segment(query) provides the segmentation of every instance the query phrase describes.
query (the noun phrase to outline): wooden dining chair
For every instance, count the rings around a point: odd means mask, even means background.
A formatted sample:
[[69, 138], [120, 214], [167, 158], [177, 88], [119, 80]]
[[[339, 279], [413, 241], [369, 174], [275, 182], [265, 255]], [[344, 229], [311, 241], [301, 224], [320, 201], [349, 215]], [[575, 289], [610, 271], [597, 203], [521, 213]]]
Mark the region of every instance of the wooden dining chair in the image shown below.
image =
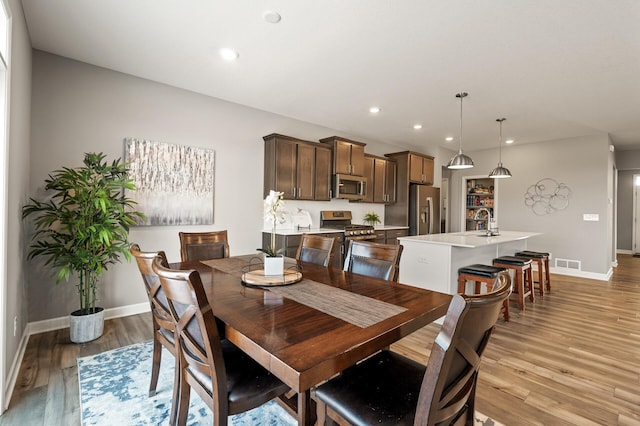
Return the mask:
[[440, 331], [433, 344], [428, 362], [426, 366], [401, 355], [385, 350], [352, 367], [315, 389], [317, 405], [318, 425], [325, 424], [328, 412], [339, 421], [345, 421], [354, 425], [441, 425], [464, 424], [470, 426], [474, 425], [474, 405], [477, 376], [482, 355], [493, 331], [503, 303], [511, 293], [510, 280], [500, 280], [498, 287], [488, 293], [480, 295], [454, 295]]
[[200, 232], [179, 232], [179, 236], [181, 248], [181, 258], [182, 262], [196, 260], [203, 260], [223, 258], [229, 257], [230, 252], [229, 248], [227, 230], [222, 231]]
[[253, 409], [287, 392], [288, 387], [229, 341], [220, 337], [215, 317], [204, 290], [199, 273], [193, 270], [186, 271], [169, 269], [157, 258], [153, 266], [160, 279], [162, 287], [167, 297], [169, 309], [176, 329], [178, 354], [180, 366], [180, 383], [174, 390], [174, 400], [178, 401], [177, 425], [181, 426], [186, 424], [189, 406], [190, 390], [194, 390], [213, 412], [213, 425], [227, 425], [228, 416]]
[[[162, 347], [164, 347], [174, 356], [175, 364], [175, 373], [179, 374], [178, 359], [176, 356], [175, 343], [175, 330], [173, 320], [169, 311], [167, 299], [161, 286], [159, 278], [153, 269], [153, 262], [157, 257], [163, 266], [168, 266], [167, 258], [163, 251], [153, 252], [142, 252], [138, 244], [131, 244], [130, 251], [135, 259], [143, 281], [150, 305], [152, 316], [153, 338], [153, 357], [151, 375], [151, 380], [149, 390], [149, 396], [155, 395], [156, 391], [162, 354]], [[175, 419], [177, 404], [171, 408], [170, 421], [173, 423]], [[174, 384], [178, 382], [178, 380], [174, 380]]]
[[399, 273], [399, 264], [403, 248], [403, 245], [377, 243], [354, 240], [350, 240], [343, 269], [350, 272], [368, 276], [397, 282]]
[[296, 254], [296, 259], [302, 261], [311, 263], [327, 267], [331, 263], [333, 252], [334, 238], [324, 237], [317, 235], [303, 234]]

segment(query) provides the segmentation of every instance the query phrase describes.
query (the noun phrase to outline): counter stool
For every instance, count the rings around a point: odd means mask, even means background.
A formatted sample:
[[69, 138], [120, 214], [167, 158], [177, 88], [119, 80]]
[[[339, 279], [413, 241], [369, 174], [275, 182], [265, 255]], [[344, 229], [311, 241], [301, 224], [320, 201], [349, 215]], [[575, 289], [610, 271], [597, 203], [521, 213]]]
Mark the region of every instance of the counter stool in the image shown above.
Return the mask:
[[525, 309], [524, 297], [528, 296], [531, 303], [533, 303], [535, 299], [533, 285], [534, 287], [532, 276], [532, 261], [528, 257], [508, 256], [503, 256], [493, 260], [493, 266], [514, 270], [515, 274], [515, 289], [517, 290], [519, 307], [523, 312]]
[[546, 291], [550, 291], [550, 283], [549, 260], [549, 253], [532, 251], [524, 251], [518, 252], [514, 255], [517, 256], [528, 257], [533, 261], [537, 263], [538, 275], [538, 284], [539, 294], [541, 297], [544, 296], [545, 287], [546, 287]]
[[[475, 281], [475, 294], [481, 294], [480, 284], [484, 283], [488, 293], [493, 287], [500, 274], [505, 274], [510, 281], [510, 279], [505, 268], [479, 264], [472, 264], [458, 269], [458, 293], [462, 294], [466, 294], [466, 285], [467, 281]], [[503, 303], [503, 309], [504, 321], [509, 321], [510, 314], [509, 311], [509, 302], [507, 297]]]

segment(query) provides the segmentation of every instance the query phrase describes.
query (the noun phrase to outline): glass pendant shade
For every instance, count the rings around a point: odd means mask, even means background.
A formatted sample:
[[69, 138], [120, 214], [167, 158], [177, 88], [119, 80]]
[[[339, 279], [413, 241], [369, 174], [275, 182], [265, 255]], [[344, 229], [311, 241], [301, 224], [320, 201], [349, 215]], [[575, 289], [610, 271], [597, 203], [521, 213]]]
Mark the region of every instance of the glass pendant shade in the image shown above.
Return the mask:
[[500, 118], [495, 120], [500, 124], [499, 143], [499, 159], [498, 166], [491, 171], [488, 177], [496, 179], [499, 178], [508, 178], [512, 177], [511, 171], [503, 166], [501, 159], [502, 133], [502, 124], [507, 118]]
[[448, 169], [465, 169], [474, 167], [473, 161], [468, 155], [463, 154], [462, 147], [462, 105], [464, 97], [468, 96], [468, 93], [462, 92], [455, 95], [460, 99], [460, 133], [459, 150], [458, 154], [453, 157], [448, 164]]

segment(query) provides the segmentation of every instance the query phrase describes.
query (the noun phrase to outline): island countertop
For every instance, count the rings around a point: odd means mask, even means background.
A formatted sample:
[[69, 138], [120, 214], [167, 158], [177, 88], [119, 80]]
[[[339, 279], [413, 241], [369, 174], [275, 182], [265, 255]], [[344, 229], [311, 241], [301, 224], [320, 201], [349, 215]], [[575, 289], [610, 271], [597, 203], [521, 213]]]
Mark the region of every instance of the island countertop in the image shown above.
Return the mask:
[[523, 231], [500, 231], [499, 235], [492, 236], [488, 236], [482, 231], [468, 231], [462, 232], [424, 235], [401, 237], [397, 238], [403, 243], [406, 241], [411, 242], [431, 244], [438, 244], [452, 246], [472, 248], [481, 247], [492, 245], [501, 244], [513, 241], [524, 240], [534, 236], [540, 235], [540, 233]]

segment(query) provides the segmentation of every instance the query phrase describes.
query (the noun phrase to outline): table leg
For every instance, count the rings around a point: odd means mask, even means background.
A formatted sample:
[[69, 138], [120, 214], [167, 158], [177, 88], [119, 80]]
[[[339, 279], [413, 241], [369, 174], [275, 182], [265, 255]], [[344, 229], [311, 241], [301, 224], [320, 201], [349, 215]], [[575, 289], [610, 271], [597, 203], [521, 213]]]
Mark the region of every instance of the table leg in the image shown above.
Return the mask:
[[312, 409], [310, 389], [306, 391], [298, 394], [297, 408], [298, 420], [298, 424], [301, 426], [309, 426], [314, 424], [315, 420], [315, 416]]

